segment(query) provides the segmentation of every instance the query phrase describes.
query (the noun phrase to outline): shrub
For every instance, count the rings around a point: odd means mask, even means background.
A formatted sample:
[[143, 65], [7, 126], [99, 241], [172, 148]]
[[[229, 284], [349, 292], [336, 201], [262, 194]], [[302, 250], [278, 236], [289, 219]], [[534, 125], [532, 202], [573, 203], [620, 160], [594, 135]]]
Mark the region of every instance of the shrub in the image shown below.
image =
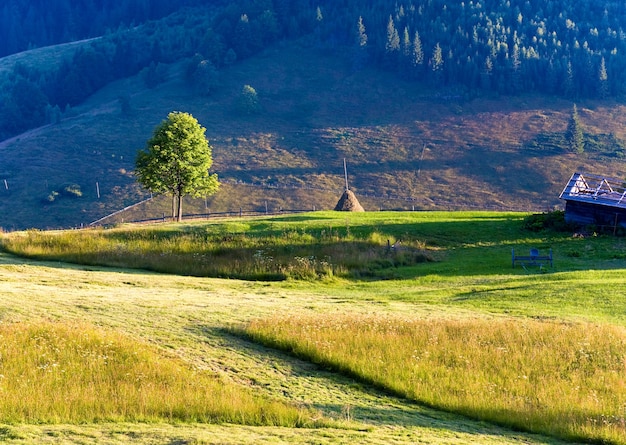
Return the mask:
[[65, 186], [62, 191], [62, 195], [69, 197], [77, 198], [82, 196], [82, 192], [80, 186], [76, 184], [72, 184]]
[[59, 195], [60, 194], [56, 191], [51, 191], [43, 201], [45, 203], [51, 203], [55, 201]]
[[563, 231], [565, 232], [574, 230], [575, 226], [572, 224], [565, 221], [565, 212], [561, 210], [556, 210], [554, 211], [530, 215], [524, 220], [523, 229], [535, 232], [539, 232], [543, 230]]

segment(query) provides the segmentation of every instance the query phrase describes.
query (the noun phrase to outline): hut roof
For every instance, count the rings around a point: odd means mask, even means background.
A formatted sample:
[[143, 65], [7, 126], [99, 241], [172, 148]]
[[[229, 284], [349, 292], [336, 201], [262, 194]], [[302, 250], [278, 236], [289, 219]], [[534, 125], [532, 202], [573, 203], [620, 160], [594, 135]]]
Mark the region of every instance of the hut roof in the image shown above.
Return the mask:
[[346, 190], [342, 195], [337, 204], [334, 210], [338, 211], [364, 212], [365, 211], [359, 202], [354, 193], [350, 190]]
[[578, 172], [573, 174], [568, 183], [561, 193], [560, 198], [569, 201], [583, 202], [593, 204], [611, 207], [616, 207], [626, 209], [626, 181], [592, 174], [583, 174]]

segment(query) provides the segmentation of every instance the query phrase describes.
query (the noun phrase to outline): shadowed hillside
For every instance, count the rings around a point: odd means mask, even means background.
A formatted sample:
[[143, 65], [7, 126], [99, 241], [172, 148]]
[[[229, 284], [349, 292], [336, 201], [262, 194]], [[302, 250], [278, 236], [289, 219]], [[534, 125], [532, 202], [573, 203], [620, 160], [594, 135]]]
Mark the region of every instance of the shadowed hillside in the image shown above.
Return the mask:
[[[199, 96], [183, 82], [183, 64], [167, 66], [167, 81], [149, 90], [139, 75], [108, 85], [56, 124], [42, 127], [1, 143], [0, 181], [7, 179], [7, 187], [0, 187], [3, 228], [74, 226], [86, 224], [147, 197], [135, 184], [132, 172], [136, 150], [143, 147], [155, 127], [171, 110], [190, 111], [205, 127], [214, 152], [214, 169], [226, 186], [208, 201], [198, 200], [197, 208], [187, 207], [188, 213], [214, 212], [265, 207], [291, 209], [332, 208], [343, 191], [343, 157], [348, 160], [350, 185], [367, 211], [382, 208], [481, 208], [542, 210], [559, 204], [558, 195], [572, 171], [580, 169], [615, 176], [621, 176], [619, 141], [626, 140], [624, 105], [586, 101], [577, 104], [586, 135], [617, 141], [619, 148], [593, 147], [581, 154], [570, 153], [562, 141], [573, 103], [563, 99], [535, 96], [476, 98], [443, 96], [438, 90], [399, 80], [390, 74], [370, 68], [355, 72], [345, 57], [330, 56], [303, 43], [278, 45], [252, 58], [220, 71], [220, 88], [210, 96]], [[237, 104], [242, 89], [247, 83], [257, 90], [261, 111], [255, 114], [243, 113]], [[143, 215], [161, 216], [169, 208], [167, 203]], [[67, 186], [79, 186], [81, 197], [66, 191]], [[125, 110], [119, 97], [129, 97]]]

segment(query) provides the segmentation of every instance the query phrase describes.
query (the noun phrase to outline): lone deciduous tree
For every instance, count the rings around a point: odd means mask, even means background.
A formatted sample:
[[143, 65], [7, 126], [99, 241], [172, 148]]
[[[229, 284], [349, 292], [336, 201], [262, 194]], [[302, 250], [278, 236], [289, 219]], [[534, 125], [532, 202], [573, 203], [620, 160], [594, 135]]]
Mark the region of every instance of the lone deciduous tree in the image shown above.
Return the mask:
[[[196, 197], [211, 195], [217, 191], [219, 184], [216, 174], [208, 173], [212, 163], [212, 149], [205, 136], [205, 130], [191, 114], [180, 112], [171, 112], [164, 121], [155, 128], [152, 138], [148, 140], [146, 148], [138, 152], [136, 163], [136, 175], [139, 181], [145, 188], [154, 193], [170, 193], [173, 198], [173, 218], [177, 217], [178, 222], [182, 220], [182, 207], [183, 197], [187, 195]], [[174, 208], [174, 203], [177, 199], [177, 208]]]

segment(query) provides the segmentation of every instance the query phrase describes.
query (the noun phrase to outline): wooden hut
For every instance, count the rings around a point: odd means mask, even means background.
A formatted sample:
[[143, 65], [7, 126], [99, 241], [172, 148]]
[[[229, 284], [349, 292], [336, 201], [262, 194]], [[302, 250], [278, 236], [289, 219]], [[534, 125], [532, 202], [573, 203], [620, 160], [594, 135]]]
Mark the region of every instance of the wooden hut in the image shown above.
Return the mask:
[[566, 201], [565, 218], [567, 222], [585, 225], [595, 225], [601, 228], [611, 228], [615, 229], [620, 226], [626, 228], [626, 181], [602, 176], [577, 172], [573, 174], [559, 197]]

